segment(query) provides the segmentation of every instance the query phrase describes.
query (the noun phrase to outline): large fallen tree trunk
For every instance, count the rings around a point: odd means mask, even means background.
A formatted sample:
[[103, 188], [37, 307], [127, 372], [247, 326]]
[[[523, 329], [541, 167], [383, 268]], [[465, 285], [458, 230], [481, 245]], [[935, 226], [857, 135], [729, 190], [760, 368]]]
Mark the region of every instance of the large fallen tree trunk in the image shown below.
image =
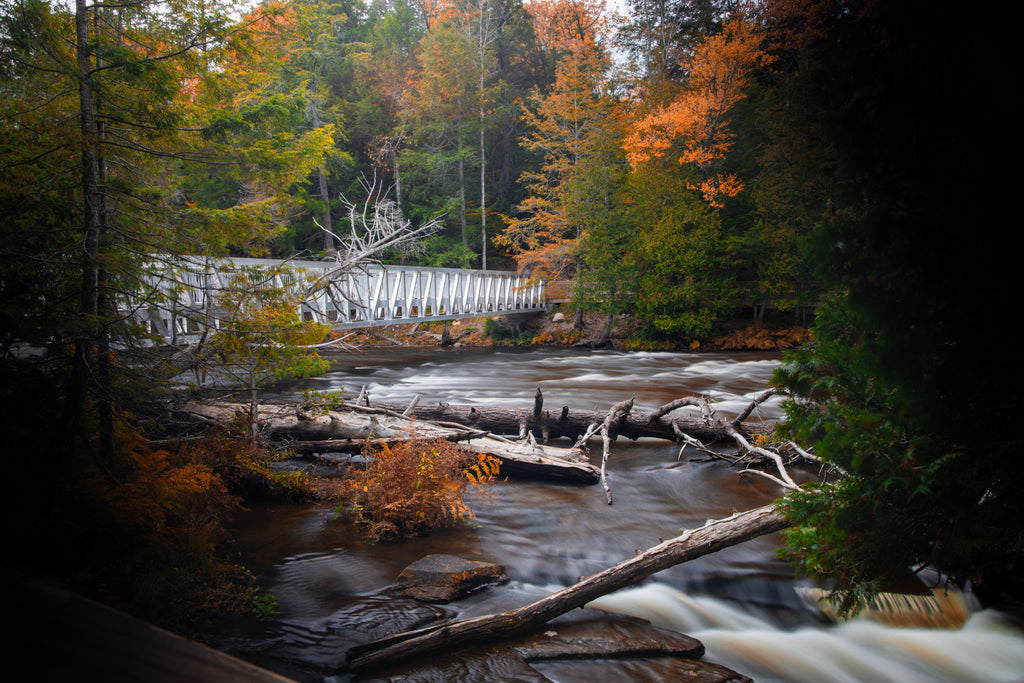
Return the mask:
[[[372, 412], [353, 406], [353, 410], [331, 411], [318, 415], [308, 414], [293, 406], [263, 404], [260, 408], [259, 419], [264, 436], [285, 446], [297, 454], [360, 452], [367, 446], [378, 446], [400, 442], [446, 439], [471, 453], [485, 453], [499, 459], [501, 476], [517, 478], [534, 478], [594, 485], [599, 479], [599, 471], [578, 447], [561, 448], [537, 443], [529, 439], [515, 442], [453, 424], [412, 419], [380, 409]], [[185, 406], [182, 412], [207, 421], [228, 423], [237, 412], [247, 409], [240, 404], [225, 402], [194, 402]]]
[[347, 655], [350, 670], [357, 672], [371, 670], [400, 661], [423, 656], [442, 649], [476, 644], [534, 630], [553, 618], [582, 606], [606, 594], [636, 583], [661, 570], [787, 527], [788, 523], [773, 505], [736, 514], [726, 519], [711, 521], [697, 529], [687, 531], [648, 550], [545, 598], [520, 608], [502, 613], [435, 625], [385, 638], [351, 649]]
[[[577, 439], [587, 433], [592, 425], [603, 425], [608, 411], [592, 410], [571, 410], [567, 405], [554, 412], [543, 408], [543, 396], [538, 388], [533, 408], [457, 405], [442, 403], [434, 405], [416, 405], [414, 415], [420, 419], [456, 422], [471, 428], [485, 430], [496, 434], [524, 436], [527, 431], [544, 443], [556, 438]], [[608, 426], [610, 438], [623, 437], [635, 440], [643, 437], [678, 440], [678, 433], [682, 432], [705, 443], [733, 439], [727, 424], [712, 417], [710, 409], [703, 399], [689, 397], [669, 403], [653, 412], [634, 410], [620, 416]], [[700, 416], [668, 416], [671, 412], [683, 406], [699, 406], [704, 413]], [[376, 407], [399, 413], [405, 411], [405, 406], [375, 403]], [[743, 426], [750, 433], [758, 433], [770, 429], [756, 424]]]

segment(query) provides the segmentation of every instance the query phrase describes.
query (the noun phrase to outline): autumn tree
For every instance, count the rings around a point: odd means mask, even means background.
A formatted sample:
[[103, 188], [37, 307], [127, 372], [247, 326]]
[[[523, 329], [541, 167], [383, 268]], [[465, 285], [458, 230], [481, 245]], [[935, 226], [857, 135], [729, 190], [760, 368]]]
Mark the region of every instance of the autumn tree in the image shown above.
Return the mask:
[[486, 120], [490, 106], [486, 83], [494, 70], [493, 47], [500, 36], [508, 18], [505, 5], [499, 0], [468, 0], [457, 17], [456, 24], [460, 32], [468, 39], [473, 49], [473, 67], [477, 78], [475, 96], [478, 115], [478, 149], [481, 240], [481, 269], [487, 270], [488, 237], [487, 226], [487, 166], [486, 143]]
[[372, 59], [371, 68], [372, 77], [382, 94], [383, 110], [392, 121], [390, 129], [380, 133], [372, 142], [370, 154], [376, 167], [382, 172], [390, 172], [396, 192], [395, 200], [401, 207], [403, 202], [403, 178], [400, 155], [410, 136], [408, 126], [402, 122], [403, 113], [411, 109], [415, 77], [418, 70], [417, 49], [422, 38], [424, 29], [419, 22], [412, 4], [403, 0], [395, 0], [374, 25], [369, 38]]
[[508, 225], [496, 241], [512, 250], [521, 271], [540, 277], [568, 279], [574, 275], [578, 264], [576, 252], [588, 218], [593, 215], [592, 203], [605, 203], [595, 175], [614, 162], [616, 143], [608, 134], [615, 126], [618, 105], [610, 90], [608, 53], [598, 44], [603, 8], [595, 3], [573, 2], [549, 4], [534, 2], [529, 9], [534, 12], [542, 46], [565, 53], [556, 66], [555, 82], [547, 94], [536, 88], [523, 115], [529, 131], [524, 140], [525, 148], [539, 155], [541, 160], [537, 169], [524, 172], [519, 181], [532, 193], [516, 207], [517, 213], [507, 219]]
[[413, 148], [404, 155], [417, 174], [413, 177], [423, 179], [414, 190], [410, 187], [410, 197], [422, 200], [421, 193], [439, 193], [446, 201], [441, 204], [433, 203], [432, 210], [453, 213], [457, 221], [463, 249], [469, 251], [468, 198], [469, 168], [473, 158], [471, 128], [476, 117], [472, 94], [475, 82], [472, 64], [473, 47], [465, 37], [441, 22], [424, 36], [420, 51], [421, 72], [415, 86], [414, 102], [408, 113]]
[[309, 284], [302, 275], [279, 267], [269, 268], [245, 267], [228, 273], [228, 285], [218, 292], [216, 305], [222, 320], [209, 343], [218, 358], [216, 369], [228, 375], [248, 393], [251, 435], [254, 441], [259, 437], [258, 409], [259, 405], [258, 392], [267, 382], [276, 379], [314, 376], [325, 371], [328, 364], [311, 347], [323, 341], [327, 333], [327, 327], [301, 318], [299, 310]]
[[637, 279], [637, 315], [642, 323], [655, 334], [699, 340], [709, 335], [719, 321], [737, 308], [743, 244], [723, 212], [729, 199], [737, 198], [745, 183], [727, 166], [735, 139], [732, 119], [737, 104], [745, 99], [754, 72], [768, 62], [759, 28], [739, 14], [725, 21], [722, 31], [696, 44], [680, 63], [685, 79], [667, 104], [650, 97], [651, 85], [637, 85], [636, 122], [624, 143], [633, 170], [632, 181], [639, 187], [632, 210], [634, 225], [643, 226], [635, 251]]
[[663, 97], [673, 91], [673, 83], [685, 79], [685, 60], [705, 38], [720, 33], [722, 22], [742, 4], [734, 0], [629, 0], [628, 20], [620, 25], [616, 37], [617, 42], [630, 56], [640, 70], [647, 96], [654, 97], [654, 104], [664, 104]]
[[[194, 608], [216, 592], [222, 616], [229, 596], [240, 598], [249, 587], [229, 586], [220, 579], [245, 575], [236, 566], [219, 564], [213, 553], [218, 518], [233, 502], [209, 467], [183, 462], [146, 446], [140, 430], [145, 408], [166, 384], [161, 355], [145, 345], [145, 332], [133, 323], [132, 297], [145, 287], [147, 265], [157, 258], [173, 263], [188, 244], [175, 184], [179, 169], [198, 160], [187, 139], [196, 135], [186, 112], [189, 87], [215, 59], [233, 24], [223, 3], [190, 1], [105, 3], [20, 1], [0, 3], [0, 252], [2, 428], [8, 448], [29, 456], [7, 501], [22, 515], [5, 515], [4, 537], [11, 551], [39, 570], [77, 581], [88, 579], [97, 595], [137, 614], [148, 606], [132, 597], [173, 594], [176, 601]], [[143, 616], [163, 625], [183, 626], [166, 601]], [[140, 305], [161, 303], [142, 297]]]
[[762, 37], [756, 26], [738, 15], [725, 23], [722, 33], [707, 38], [683, 64], [687, 75], [685, 89], [676, 100], [642, 117], [626, 142], [630, 161], [635, 167], [653, 158], [672, 154], [681, 165], [691, 165], [696, 171], [696, 177], [687, 187], [698, 191], [711, 207], [721, 207], [722, 198], [736, 196], [743, 188], [743, 182], [733, 174], [720, 171], [716, 168], [731, 148], [734, 137], [729, 127], [728, 112], [743, 98], [753, 72], [767, 63], [768, 57], [762, 46]]
[[[237, 35], [221, 59], [219, 68], [203, 75], [196, 85], [190, 108], [193, 124], [201, 130], [201, 138], [194, 143], [196, 153], [218, 161], [213, 166], [184, 168], [178, 195], [194, 238], [196, 253], [261, 255], [267, 253], [274, 238], [287, 230], [307, 212], [305, 197], [311, 184], [319, 199], [315, 213], [322, 222], [331, 223], [326, 164], [349, 158], [336, 147], [343, 134], [338, 124], [327, 119], [338, 119], [337, 102], [325, 81], [332, 58], [334, 22], [340, 20], [314, 5], [265, 3], [245, 18], [247, 30]], [[316, 229], [321, 245], [328, 246], [323, 235]]]
[[97, 458], [109, 462], [113, 453], [113, 417], [118, 391], [128, 383], [116, 381], [111, 339], [134, 332], [114, 303], [139, 283], [146, 254], [178, 251], [177, 232], [166, 228], [168, 219], [176, 215], [168, 168], [192, 159], [180, 142], [188, 133], [180, 96], [187, 77], [202, 71], [229, 24], [224, 6], [212, 3], [176, 2], [170, 15], [162, 3], [136, 2], [113, 7], [77, 2], [72, 7], [33, 0], [4, 4], [0, 36], [9, 102], [5, 126], [14, 135], [5, 151], [4, 166], [16, 171], [3, 177], [7, 198], [35, 196], [37, 188], [25, 181], [52, 176], [41, 187], [61, 185], [67, 194], [58, 205], [66, 207], [73, 196], [79, 207], [64, 214], [53, 213], [32, 229], [61, 237], [4, 244], [22, 259], [41, 261], [51, 272], [50, 291], [36, 293], [35, 306], [62, 309], [43, 339], [61, 351], [52, 358], [67, 358], [63, 415], [51, 451], [63, 463], [82, 452], [82, 427], [90, 405], [98, 414], [100, 435]]

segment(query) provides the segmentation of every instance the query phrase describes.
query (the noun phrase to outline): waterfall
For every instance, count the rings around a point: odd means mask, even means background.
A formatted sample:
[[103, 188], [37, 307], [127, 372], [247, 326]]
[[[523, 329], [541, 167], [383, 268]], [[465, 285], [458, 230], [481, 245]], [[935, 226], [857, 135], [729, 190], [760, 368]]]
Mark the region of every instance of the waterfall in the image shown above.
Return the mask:
[[745, 673], [760, 683], [774, 681], [792, 683], [892, 682], [897, 683], [1014, 683], [1024, 680], [1024, 634], [1008, 626], [1001, 615], [990, 610], [975, 611], [960, 629], [910, 628], [889, 626], [863, 616], [831, 626], [815, 625], [786, 629], [713, 597], [692, 597], [664, 584], [652, 583], [642, 587], [621, 591], [594, 601], [593, 606], [649, 619], [655, 625], [686, 633], [702, 641], [707, 649], [706, 659]]

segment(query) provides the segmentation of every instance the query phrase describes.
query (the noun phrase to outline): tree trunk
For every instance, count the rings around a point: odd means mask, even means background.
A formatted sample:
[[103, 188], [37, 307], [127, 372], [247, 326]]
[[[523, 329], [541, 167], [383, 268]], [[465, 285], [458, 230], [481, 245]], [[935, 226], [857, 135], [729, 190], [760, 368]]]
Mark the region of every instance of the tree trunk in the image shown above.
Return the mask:
[[768, 296], [767, 292], [764, 294], [760, 305], [755, 305], [755, 323], [763, 323], [768, 303]]
[[485, 120], [485, 112], [483, 104], [484, 71], [481, 67], [480, 82], [480, 94], [481, 102], [479, 114], [480, 118], [479, 148], [480, 160], [480, 190], [481, 228], [482, 232], [481, 237], [482, 252], [481, 259], [481, 269], [487, 271], [487, 222], [486, 199], [486, 168], [484, 124]]
[[317, 169], [320, 198], [323, 202], [324, 240], [324, 247], [325, 251], [330, 251], [334, 248], [333, 227], [330, 204], [330, 200], [327, 181], [327, 176], [323, 168]]
[[[593, 410], [571, 410], [566, 405], [555, 413], [542, 407], [543, 397], [538, 395], [533, 409], [492, 406], [453, 405], [445, 403], [434, 405], [417, 405], [415, 412], [416, 417], [429, 420], [455, 422], [473, 429], [478, 429], [501, 435], [518, 436], [523, 432], [523, 427], [537, 439], [544, 442], [557, 438], [579, 439], [593, 425], [602, 425], [608, 412]], [[660, 438], [673, 441], [677, 440], [677, 429], [696, 439], [706, 442], [725, 440], [731, 441], [732, 437], [725, 425], [707, 416], [691, 416], [668, 418], [668, 413], [684, 405], [700, 405], [700, 399], [691, 398], [669, 404], [669, 411], [663, 408], [650, 413], [634, 410], [609, 425], [610, 437], [620, 436], [635, 440], [642, 437]], [[401, 414], [405, 406], [377, 404], [381, 408]], [[761, 431], [756, 424], [746, 430], [755, 433]]]
[[[324, 250], [331, 251], [334, 247], [334, 237], [326, 170], [321, 166], [317, 170], [319, 192], [323, 205]], [[310, 112], [312, 128], [317, 129], [323, 124], [319, 118], [319, 101], [316, 91], [316, 78], [310, 80], [308, 88], [310, 92]]]
[[80, 152], [82, 178], [81, 185], [84, 203], [82, 253], [82, 284], [79, 319], [75, 335], [75, 348], [66, 393], [60, 428], [56, 430], [51, 448], [55, 457], [65, 463], [73, 457], [75, 440], [82, 421], [90, 379], [92, 362], [93, 330], [98, 310], [98, 263], [100, 220], [100, 195], [97, 172], [97, 127], [94, 101], [95, 95], [89, 29], [89, 12], [86, 0], [75, 0], [76, 53], [79, 87], [79, 110], [82, 138]]
[[605, 323], [597, 340], [594, 341], [593, 346], [595, 348], [601, 348], [610, 345], [610, 340], [611, 332], [614, 320], [614, 315], [612, 312], [608, 312]]
[[462, 242], [464, 248], [468, 249], [467, 221], [466, 200], [464, 170], [464, 162], [460, 156], [458, 163], [459, 193], [460, 206], [459, 207], [459, 214]]
[[638, 582], [659, 571], [763, 535], [779, 531], [790, 525], [773, 505], [736, 514], [728, 519], [712, 521], [697, 529], [691, 530], [536, 602], [501, 614], [483, 616], [460, 621], [432, 625], [422, 629], [392, 636], [352, 649], [348, 652], [349, 668], [355, 672], [362, 672], [443, 650], [500, 639], [534, 630], [550, 620], [607, 594]]
[[396, 149], [393, 163], [395, 184], [396, 202], [400, 208], [402, 205], [402, 191], [400, 170], [400, 166], [397, 155], [398, 155], [398, 150]]

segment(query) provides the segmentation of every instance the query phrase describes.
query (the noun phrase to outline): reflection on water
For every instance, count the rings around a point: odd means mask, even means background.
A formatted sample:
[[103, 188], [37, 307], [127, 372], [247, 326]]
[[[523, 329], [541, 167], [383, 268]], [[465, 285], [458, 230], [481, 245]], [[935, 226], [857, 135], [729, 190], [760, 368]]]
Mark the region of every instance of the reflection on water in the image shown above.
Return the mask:
[[[609, 507], [599, 486], [571, 486], [519, 481], [493, 484], [489, 500], [471, 500], [476, 516], [475, 525], [395, 544], [369, 545], [327, 507], [304, 506], [256, 507], [241, 520], [237, 544], [246, 564], [265, 577], [265, 585], [280, 600], [280, 621], [294, 637], [291, 656], [314, 655], [323, 645], [308, 642], [355, 597], [375, 594], [390, 584], [405, 566], [432, 552], [503, 563], [512, 582], [478, 594], [451, 607], [463, 617], [498, 612], [520, 606], [606, 568], [683, 530], [772, 501], [782, 492], [764, 478], [741, 478], [723, 463], [692, 461], [696, 454], [659, 441], [616, 442], [609, 464], [609, 481], [616, 503]], [[976, 613], [961, 631], [894, 629], [863, 620], [828, 627], [798, 598], [791, 569], [774, 556], [780, 539], [773, 534], [664, 571], [640, 587], [600, 599], [601, 607], [630, 613], [699, 638], [708, 648], [707, 658], [763, 681], [1012, 681], [1024, 678], [1024, 638], [989, 612]], [[334, 358], [330, 375], [282, 389], [298, 394], [307, 385], [320, 390], [344, 389], [353, 397], [366, 385], [373, 401], [405, 403], [418, 393], [422, 401], [531, 407], [539, 386], [548, 408], [605, 409], [631, 395], [639, 408], [649, 410], [684, 395], [707, 394], [726, 417], [737, 413], [766, 386], [780, 359], [776, 354], [681, 354], [549, 349], [517, 351], [424, 349], [365, 352]], [[623, 680], [648, 675], [607, 662], [586, 680]], [[555, 680], [578, 680], [579, 674], [545, 664], [544, 672]], [[761, 408], [762, 419], [777, 419], [780, 405], [775, 399]]]

